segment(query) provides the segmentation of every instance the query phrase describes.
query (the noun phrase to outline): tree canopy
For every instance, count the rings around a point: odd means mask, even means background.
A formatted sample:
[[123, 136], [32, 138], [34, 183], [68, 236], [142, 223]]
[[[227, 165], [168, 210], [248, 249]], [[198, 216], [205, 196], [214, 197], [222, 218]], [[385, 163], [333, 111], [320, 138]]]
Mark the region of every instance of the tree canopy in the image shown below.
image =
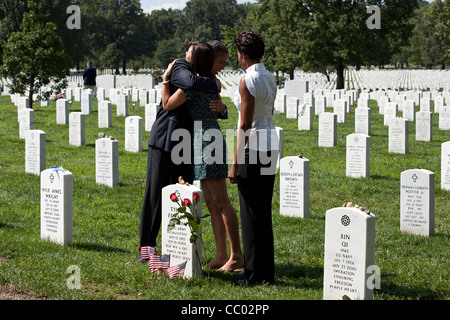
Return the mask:
[[[29, 94], [30, 105], [32, 106], [34, 93], [39, 93], [40, 87], [51, 85], [55, 87], [62, 84], [69, 71], [69, 60], [65, 53], [63, 43], [56, 31], [56, 25], [51, 22], [45, 22], [45, 16], [41, 13], [42, 7], [31, 1], [28, 4], [29, 11], [24, 14], [23, 21], [20, 26], [20, 31], [13, 32], [7, 41], [3, 45], [3, 64], [0, 68], [0, 75], [11, 80], [9, 85], [12, 93], [18, 93], [25, 94], [27, 90]], [[48, 92], [43, 95], [51, 94]]]
[[[184, 9], [163, 9], [145, 13], [139, 0], [35, 0], [39, 5], [42, 22], [53, 22], [53, 30], [62, 40], [64, 50], [71, 59], [71, 67], [79, 69], [88, 60], [92, 60], [97, 68], [111, 68], [117, 73], [125, 73], [127, 69], [152, 68], [165, 68], [171, 60], [184, 55], [189, 41], [219, 39], [228, 46], [230, 53], [229, 66], [238, 68], [233, 38], [240, 31], [250, 29], [260, 32], [266, 40], [266, 51], [264, 62], [270, 70], [283, 72], [293, 76], [294, 69], [299, 68], [306, 71], [321, 72], [328, 76], [332, 72], [337, 72], [337, 88], [343, 87], [343, 70], [348, 67], [395, 65], [406, 63], [427, 67], [439, 65], [444, 68], [449, 60], [449, 0], [436, 0], [430, 3], [418, 0], [261, 0], [253, 4], [239, 4], [234, 0], [188, 0]], [[28, 0], [3, 0], [0, 4], [0, 43], [6, 43], [14, 33], [20, 30], [20, 24], [30, 10], [27, 6]], [[81, 29], [69, 29], [66, 24], [69, 14], [65, 11], [71, 5], [79, 6], [81, 14]], [[374, 28], [369, 25], [378, 18], [379, 27]], [[11, 53], [4, 52], [3, 59]], [[380, 10], [371, 11], [372, 7]]]

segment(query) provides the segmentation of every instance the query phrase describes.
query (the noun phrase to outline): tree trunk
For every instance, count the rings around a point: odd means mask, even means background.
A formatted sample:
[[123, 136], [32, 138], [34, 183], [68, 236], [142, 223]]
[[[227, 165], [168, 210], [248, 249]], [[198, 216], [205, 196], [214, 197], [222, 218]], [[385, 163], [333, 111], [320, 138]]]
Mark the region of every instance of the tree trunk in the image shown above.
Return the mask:
[[344, 89], [344, 67], [341, 61], [340, 60], [336, 66], [336, 71], [337, 75], [336, 82], [336, 89]]
[[29, 104], [31, 109], [33, 109], [33, 96], [34, 92], [33, 91], [32, 86], [31, 84], [29, 91]]
[[122, 63], [123, 75], [126, 75], [126, 63], [127, 59], [126, 61], [126, 56], [124, 56], [123, 59]]

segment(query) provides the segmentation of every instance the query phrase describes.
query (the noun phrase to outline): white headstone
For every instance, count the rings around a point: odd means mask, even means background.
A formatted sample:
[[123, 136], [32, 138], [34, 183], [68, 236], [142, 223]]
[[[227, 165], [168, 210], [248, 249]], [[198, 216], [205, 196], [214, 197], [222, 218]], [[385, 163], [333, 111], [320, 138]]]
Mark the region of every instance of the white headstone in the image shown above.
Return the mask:
[[337, 115], [333, 113], [328, 112], [324, 112], [319, 115], [319, 120], [318, 147], [332, 147], [336, 146], [337, 142]]
[[288, 99], [292, 97], [295, 97], [299, 99], [301, 104], [302, 102], [303, 104], [304, 94], [309, 91], [309, 83], [308, 81], [300, 80], [291, 80], [285, 82], [285, 93]]
[[26, 108], [30, 108], [30, 104], [29, 99], [28, 97], [23, 97], [19, 96], [17, 103], [18, 110], [24, 109]]
[[409, 135], [408, 120], [401, 118], [397, 117], [390, 120], [389, 125], [389, 135], [388, 139], [389, 143], [389, 152], [394, 153], [408, 154], [409, 144]]
[[139, 90], [146, 89], [146, 90], [150, 90], [154, 88], [155, 82], [154, 78], [151, 76], [139, 76], [138, 81], [138, 86]]
[[30, 130], [26, 133], [25, 144], [25, 172], [33, 174], [38, 175], [45, 169], [46, 163], [46, 133], [41, 130]]
[[295, 156], [282, 158], [280, 161], [280, 215], [304, 218], [308, 218], [310, 211], [309, 197], [310, 175], [310, 161], [306, 158]]
[[435, 177], [433, 172], [425, 169], [412, 169], [401, 172], [401, 179], [400, 212], [400, 230], [404, 232], [427, 236], [434, 234], [435, 186]]
[[387, 96], [380, 96], [377, 101], [378, 103], [379, 110], [379, 114], [384, 114], [384, 108], [387, 102], [388, 103], [389, 101], [389, 97]]
[[384, 109], [384, 125], [387, 126], [388, 126], [390, 121], [398, 116], [398, 104], [393, 102], [389, 102], [385, 104]]
[[110, 101], [105, 100], [98, 102], [98, 127], [101, 128], [107, 128], [112, 127], [112, 106]]
[[358, 300], [369, 300], [373, 299], [373, 286], [369, 278], [372, 274], [371, 268], [374, 264], [375, 240], [375, 216], [371, 213], [366, 212], [354, 207], [342, 207], [330, 209], [326, 212], [325, 225], [325, 246], [324, 271], [323, 300], [341, 300], [345, 299]]
[[145, 131], [146, 131], [150, 132], [152, 128], [154, 121], [155, 123], [158, 108], [159, 106], [159, 104], [154, 103], [150, 103], [145, 106]]
[[97, 88], [97, 99], [98, 101], [102, 101], [106, 99], [106, 92], [105, 88]]
[[41, 172], [41, 206], [40, 210], [41, 218], [41, 239], [47, 240], [65, 245], [72, 245], [73, 241], [73, 176], [71, 172], [61, 169], [51, 168]]
[[415, 121], [415, 104], [414, 100], [410, 99], [408, 99], [403, 102], [403, 118], [407, 119], [407, 120], [412, 122]]
[[73, 112], [69, 114], [69, 145], [76, 146], [84, 146], [85, 144], [85, 114], [81, 112]]
[[168, 232], [168, 225], [174, 213], [176, 213], [179, 206], [177, 202], [173, 202], [170, 198], [171, 194], [175, 193], [181, 201], [188, 198], [193, 204], [193, 199], [195, 192], [201, 196], [196, 206], [192, 205], [190, 213], [201, 217], [202, 203], [202, 194], [200, 189], [192, 185], [187, 186], [185, 185], [176, 184], [170, 185], [162, 189], [162, 254], [170, 254], [170, 265], [172, 266], [187, 262], [184, 277], [189, 278], [196, 276], [200, 276], [202, 273], [201, 263], [202, 253], [202, 243], [199, 236], [194, 244], [190, 242], [191, 232], [189, 226], [181, 225], [176, 225], [174, 229]]
[[371, 109], [369, 108], [361, 107], [357, 107], [355, 110], [355, 132], [359, 133], [363, 133], [367, 135], [370, 135], [371, 129]]
[[148, 90], [144, 89], [140, 89], [139, 92], [139, 98], [140, 106], [143, 107], [147, 104], [149, 103], [149, 94]]
[[286, 106], [287, 102], [286, 95], [283, 93], [277, 93], [275, 101], [275, 110], [280, 112], [281, 113], [285, 113], [286, 111]]
[[340, 123], [344, 123], [346, 122], [347, 112], [347, 101], [343, 99], [339, 99], [334, 102], [334, 113], [337, 114], [337, 122]]
[[77, 102], [80, 102], [81, 100], [82, 88], [78, 87], [74, 88], [73, 89], [74, 100]]
[[92, 114], [92, 93], [87, 92], [83, 92], [81, 95], [81, 112], [88, 115]]
[[125, 150], [131, 152], [137, 153], [142, 151], [143, 127], [143, 122], [141, 116], [130, 116], [125, 119]]
[[18, 110], [19, 116], [19, 135], [20, 139], [25, 139], [26, 132], [27, 132], [34, 129], [34, 110], [29, 108], [26, 108]]
[[435, 113], [440, 113], [440, 109], [445, 105], [445, 97], [441, 96], [436, 96], [438, 97], [435, 97], [434, 101]]
[[111, 187], [117, 186], [119, 183], [119, 163], [118, 159], [119, 155], [118, 150], [118, 140], [112, 140], [109, 138], [101, 138], [96, 141], [95, 145], [96, 155], [96, 183], [105, 185]]
[[431, 112], [431, 99], [427, 98], [422, 98], [420, 102], [420, 111], [426, 111]]
[[123, 116], [127, 117], [128, 115], [128, 110], [129, 96], [124, 94], [119, 94], [116, 96], [117, 102], [117, 116]]
[[448, 141], [441, 144], [441, 189], [446, 190], [450, 190], [450, 141]]
[[303, 105], [304, 104], [305, 104], [313, 106], [314, 102], [314, 98], [312, 93], [306, 92], [308, 93], [304, 93]]
[[297, 119], [298, 112], [299, 106], [299, 99], [295, 97], [292, 97], [287, 99], [286, 110], [286, 118], [289, 119]]
[[299, 106], [298, 119], [298, 130], [312, 130], [313, 128], [313, 105], [304, 104]]
[[440, 108], [439, 119], [439, 129], [442, 130], [450, 130], [450, 106], [445, 106]]
[[346, 141], [346, 176], [354, 178], [367, 177], [370, 175], [370, 138], [368, 135], [361, 133], [355, 133], [347, 136]]
[[432, 141], [433, 129], [433, 115], [431, 112], [425, 111], [420, 111], [416, 113], [416, 140], [419, 141]]
[[314, 104], [315, 110], [315, 114], [318, 115], [321, 113], [326, 112], [327, 104], [326, 96], [322, 95], [319, 95], [315, 96], [315, 106]]
[[66, 99], [58, 99], [56, 102], [56, 123], [59, 124], [68, 124], [69, 122], [69, 101]]
[[132, 102], [138, 102], [139, 100], [139, 89], [137, 88], [133, 88], [132, 91]]
[[117, 87], [116, 86], [116, 76], [114, 75], [101, 75], [96, 78], [97, 87], [106, 89], [105, 90], [105, 94], [106, 94], [105, 98], [109, 98], [109, 89]]

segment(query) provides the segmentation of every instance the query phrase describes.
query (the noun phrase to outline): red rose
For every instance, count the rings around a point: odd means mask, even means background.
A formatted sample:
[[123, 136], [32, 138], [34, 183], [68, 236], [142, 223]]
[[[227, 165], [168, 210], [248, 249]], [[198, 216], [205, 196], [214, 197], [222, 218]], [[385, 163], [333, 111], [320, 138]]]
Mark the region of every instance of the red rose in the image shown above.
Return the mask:
[[174, 202], [176, 202], [178, 199], [177, 195], [174, 193], [173, 192], [170, 196], [170, 200]]
[[199, 201], [200, 197], [201, 196], [197, 193], [194, 193], [193, 196], [193, 201], [195, 202]]
[[184, 205], [188, 206], [192, 203], [191, 202], [189, 199], [185, 198], [183, 202], [184, 204]]

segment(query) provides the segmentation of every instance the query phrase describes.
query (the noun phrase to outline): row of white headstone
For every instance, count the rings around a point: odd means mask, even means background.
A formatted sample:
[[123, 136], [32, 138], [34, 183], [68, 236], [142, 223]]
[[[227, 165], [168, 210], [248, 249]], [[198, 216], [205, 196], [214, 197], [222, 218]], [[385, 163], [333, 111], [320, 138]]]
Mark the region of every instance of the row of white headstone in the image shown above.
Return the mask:
[[[309, 200], [310, 198], [310, 160], [301, 156], [289, 156], [281, 159], [280, 164], [279, 176], [280, 180], [280, 214], [282, 215], [303, 218], [308, 218], [310, 214]], [[434, 173], [424, 169], [407, 170], [401, 174], [401, 211], [406, 213], [409, 210], [413, 210], [424, 211], [423, 216], [430, 215], [434, 216], [434, 197]], [[363, 166], [368, 162], [367, 155], [365, 148], [358, 149], [353, 146], [347, 146], [347, 152], [346, 171], [348, 177], [360, 177], [361, 175], [351, 175], [353, 167], [357, 167], [356, 171], [359, 173], [367, 169]], [[441, 189], [450, 191], [450, 140], [441, 145]], [[421, 227], [417, 230], [411, 232], [428, 236], [433, 233], [433, 228]], [[354, 139], [355, 135], [349, 135], [350, 140]], [[424, 197], [429, 200], [424, 201]], [[423, 195], [426, 190], [426, 196]]]

